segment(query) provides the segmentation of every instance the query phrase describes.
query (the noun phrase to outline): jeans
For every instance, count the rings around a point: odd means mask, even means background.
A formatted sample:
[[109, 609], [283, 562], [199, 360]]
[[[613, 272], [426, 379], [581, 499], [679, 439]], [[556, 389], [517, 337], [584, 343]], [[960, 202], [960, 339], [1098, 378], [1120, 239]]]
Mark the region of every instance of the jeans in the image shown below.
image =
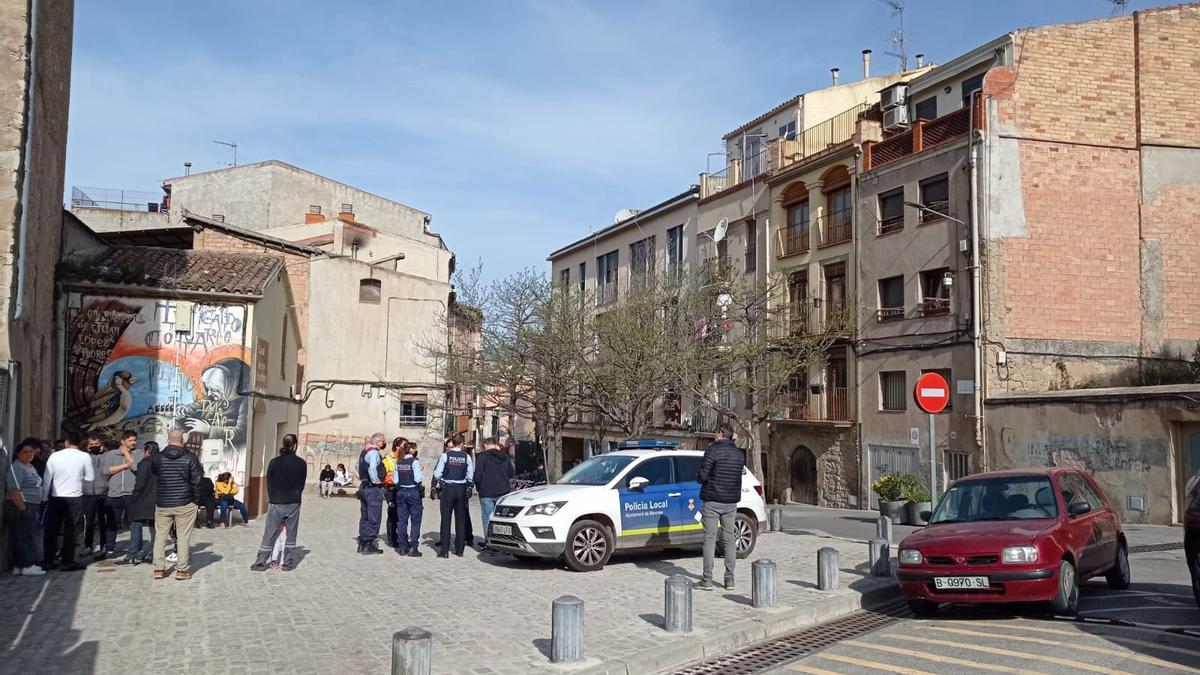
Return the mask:
[[189, 568], [190, 538], [195, 524], [198, 507], [194, 503], [177, 507], [155, 507], [155, 518], [156, 537], [154, 543], [154, 569], [162, 571], [166, 569], [166, 559], [165, 546], [170, 531], [173, 525], [176, 532], [176, 545], [177, 561], [175, 565], [176, 572], [187, 572]]
[[153, 548], [153, 543], [156, 539], [156, 531], [154, 525], [135, 520], [130, 523], [130, 537], [126, 552], [126, 558], [131, 561], [147, 558], [147, 554], [144, 550], [143, 533], [143, 527], [150, 532], [151, 548]]
[[332, 495], [334, 485], [332, 481], [320, 481], [320, 495], [323, 497], [328, 497]]
[[488, 528], [490, 519], [494, 512], [498, 498], [490, 498], [480, 497], [480, 503], [483, 527], [484, 537], [486, 543], [489, 532]]
[[272, 503], [268, 505], [265, 529], [255, 563], [257, 565], [266, 565], [270, 559], [278, 537], [281, 524], [286, 527], [286, 537], [283, 560], [284, 565], [289, 566], [293, 564], [291, 555], [296, 543], [299, 516], [301, 504], [276, 504]]
[[358, 492], [360, 503], [359, 540], [365, 542], [374, 541], [379, 535], [384, 497], [384, 488], [380, 486], [368, 486], [364, 485]]
[[32, 567], [39, 562], [40, 558], [37, 545], [38, 525], [40, 508], [41, 504], [26, 503], [26, 509], [17, 513], [17, 521], [18, 539], [15, 551], [15, 567], [20, 568]]
[[227, 518], [230, 506], [237, 510], [240, 514], [244, 524], [249, 522], [249, 517], [248, 512], [245, 506], [241, 501], [235, 499], [229, 500], [223, 498], [220, 502], [220, 511], [219, 518], [222, 523], [232, 523]]
[[423, 500], [417, 488], [397, 488], [396, 493], [395, 504], [398, 517], [398, 524], [396, 532], [397, 544], [402, 552], [417, 548], [420, 536], [420, 530], [423, 513]]
[[58, 553], [58, 537], [61, 531], [63, 535], [61, 557], [63, 565], [74, 565], [76, 552], [83, 523], [83, 497], [55, 497], [51, 496], [47, 505], [45, 526], [43, 530], [43, 567], [48, 569], [53, 567], [56, 553]]
[[127, 495], [108, 495], [106, 502], [106, 506], [109, 510], [112, 518], [110, 522], [113, 529], [112, 537], [108, 540], [110, 543], [115, 542], [116, 531], [128, 526], [130, 524], [131, 506], [131, 497]]
[[[100, 521], [103, 511], [104, 495], [83, 495], [81, 499], [82, 523], [82, 542], [84, 547], [89, 550], [93, 549], [95, 544], [95, 532], [102, 527]], [[103, 544], [103, 532], [100, 539]]]
[[728, 579], [734, 576], [736, 557], [736, 503], [703, 502], [702, 517], [705, 532], [703, 550], [703, 580], [712, 580], [715, 552], [719, 520], [724, 551], [725, 575]]

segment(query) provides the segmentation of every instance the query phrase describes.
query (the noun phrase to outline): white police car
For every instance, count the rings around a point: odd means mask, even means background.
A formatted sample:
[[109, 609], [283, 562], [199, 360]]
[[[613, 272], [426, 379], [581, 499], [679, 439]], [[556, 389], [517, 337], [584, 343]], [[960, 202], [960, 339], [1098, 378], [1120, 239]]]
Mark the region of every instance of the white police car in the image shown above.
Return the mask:
[[[513, 492], [500, 499], [489, 524], [488, 541], [492, 548], [518, 556], [541, 557], [563, 557], [569, 567], [577, 571], [601, 570], [615, 550], [678, 547], [703, 544], [700, 485], [696, 480], [703, 458], [703, 451], [677, 449], [674, 441], [624, 441], [617, 451], [588, 459], [551, 484]], [[767, 519], [761, 485], [750, 471], [743, 472], [742, 493], [736, 517], [738, 558], [751, 554], [759, 531]]]

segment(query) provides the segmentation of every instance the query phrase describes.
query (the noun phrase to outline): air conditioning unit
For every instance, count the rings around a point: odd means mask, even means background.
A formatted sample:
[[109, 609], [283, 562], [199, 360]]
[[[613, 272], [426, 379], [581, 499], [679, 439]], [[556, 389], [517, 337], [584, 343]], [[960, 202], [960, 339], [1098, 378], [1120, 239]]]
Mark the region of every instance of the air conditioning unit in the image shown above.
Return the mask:
[[886, 89], [881, 92], [881, 109], [885, 111], [898, 107], [906, 106], [907, 100], [907, 94], [908, 88], [906, 84], [897, 84]]
[[901, 106], [883, 112], [883, 127], [885, 131], [893, 131], [906, 129], [909, 125], [909, 118], [907, 106]]

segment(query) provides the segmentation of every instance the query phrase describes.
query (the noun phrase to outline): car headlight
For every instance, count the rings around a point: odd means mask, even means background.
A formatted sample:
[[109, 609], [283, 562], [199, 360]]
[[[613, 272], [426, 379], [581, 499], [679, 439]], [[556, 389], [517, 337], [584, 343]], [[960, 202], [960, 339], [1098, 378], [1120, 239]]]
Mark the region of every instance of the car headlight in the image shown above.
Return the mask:
[[1019, 546], [1003, 548], [1002, 557], [1003, 563], [1008, 564], [1031, 563], [1036, 563], [1038, 559], [1038, 552], [1037, 548], [1030, 546]]
[[526, 515], [541, 515], [552, 516], [566, 504], [566, 502], [551, 502], [532, 506], [526, 513]]
[[903, 565], [918, 565], [922, 563], [923, 559], [921, 552], [919, 550], [911, 549], [901, 549], [899, 553], [899, 562]]

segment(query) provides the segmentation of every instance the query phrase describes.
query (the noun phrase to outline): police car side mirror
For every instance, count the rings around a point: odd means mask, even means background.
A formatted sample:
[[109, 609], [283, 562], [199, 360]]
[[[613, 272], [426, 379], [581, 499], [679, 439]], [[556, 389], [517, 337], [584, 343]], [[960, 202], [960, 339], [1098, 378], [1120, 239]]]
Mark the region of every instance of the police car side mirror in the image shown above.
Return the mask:
[[643, 477], [635, 477], [629, 480], [628, 487], [630, 491], [641, 492], [649, 484], [649, 480]]

